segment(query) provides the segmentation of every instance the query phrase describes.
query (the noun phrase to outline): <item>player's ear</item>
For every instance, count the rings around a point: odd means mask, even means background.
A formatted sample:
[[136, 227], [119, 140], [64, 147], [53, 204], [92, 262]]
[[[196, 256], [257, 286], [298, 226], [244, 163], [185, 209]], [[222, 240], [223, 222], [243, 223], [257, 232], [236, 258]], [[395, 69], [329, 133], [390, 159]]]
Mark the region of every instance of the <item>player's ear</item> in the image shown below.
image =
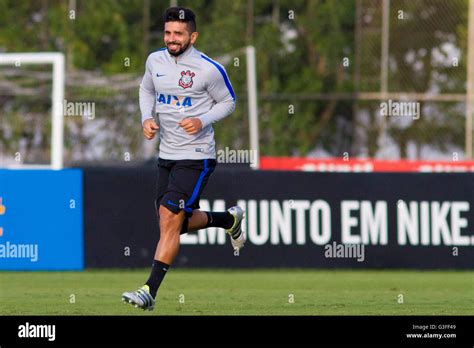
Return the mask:
[[198, 32], [193, 32], [191, 35], [191, 44], [194, 44], [196, 41], [199, 34]]

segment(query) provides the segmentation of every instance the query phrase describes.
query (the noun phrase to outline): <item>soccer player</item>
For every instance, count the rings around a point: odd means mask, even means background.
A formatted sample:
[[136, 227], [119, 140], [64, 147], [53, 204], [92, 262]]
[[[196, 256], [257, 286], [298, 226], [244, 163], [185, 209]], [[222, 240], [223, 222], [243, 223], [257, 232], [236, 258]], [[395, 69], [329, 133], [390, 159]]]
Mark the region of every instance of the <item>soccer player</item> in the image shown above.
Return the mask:
[[[160, 229], [160, 237], [156, 250], [150, 276], [144, 285], [136, 291], [123, 293], [122, 300], [147, 311], [154, 308], [157, 291], [179, 250], [181, 234], [209, 227], [223, 227], [229, 235], [234, 250], [239, 250], [244, 246], [246, 239], [240, 227], [245, 213], [239, 206], [232, 207], [225, 212], [207, 212], [199, 210], [199, 200], [202, 192], [216, 166], [216, 159], [214, 135], [212, 124], [231, 114], [235, 108], [235, 94], [225, 70], [221, 65], [194, 48], [198, 35], [194, 13], [190, 10], [182, 7], [173, 7], [166, 10], [164, 18], [164, 39], [165, 47], [149, 55], [146, 62], [145, 71], [140, 87], [139, 96], [143, 132], [146, 139], [151, 140], [158, 132], [160, 141], [158, 167], [157, 197], [155, 203]], [[154, 118], [155, 111], [158, 115], [158, 124]]]

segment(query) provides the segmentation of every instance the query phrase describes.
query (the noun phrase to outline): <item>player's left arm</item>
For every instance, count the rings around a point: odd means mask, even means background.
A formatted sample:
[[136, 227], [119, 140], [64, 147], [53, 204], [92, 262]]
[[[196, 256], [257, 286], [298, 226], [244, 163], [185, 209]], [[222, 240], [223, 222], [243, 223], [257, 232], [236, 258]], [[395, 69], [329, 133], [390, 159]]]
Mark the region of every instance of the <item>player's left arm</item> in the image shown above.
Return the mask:
[[203, 128], [228, 116], [235, 110], [235, 105], [236, 97], [229, 79], [225, 70], [220, 64], [218, 68], [213, 66], [208, 75], [208, 79], [207, 90], [210, 96], [214, 99], [215, 103], [209, 111], [203, 115], [196, 118], [190, 118], [183, 120], [180, 124], [188, 134], [195, 134]]

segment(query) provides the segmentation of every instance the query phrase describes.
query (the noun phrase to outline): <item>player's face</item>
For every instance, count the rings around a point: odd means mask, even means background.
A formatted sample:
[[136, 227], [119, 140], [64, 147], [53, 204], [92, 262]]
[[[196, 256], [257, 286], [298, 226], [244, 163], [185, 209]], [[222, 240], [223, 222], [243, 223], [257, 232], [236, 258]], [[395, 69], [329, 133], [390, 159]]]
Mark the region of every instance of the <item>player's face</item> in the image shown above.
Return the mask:
[[197, 36], [197, 32], [191, 33], [188, 31], [188, 27], [186, 23], [178, 22], [165, 22], [165, 28], [164, 41], [168, 51], [171, 55], [176, 56], [181, 54], [188, 48], [190, 44], [194, 44], [196, 40]]

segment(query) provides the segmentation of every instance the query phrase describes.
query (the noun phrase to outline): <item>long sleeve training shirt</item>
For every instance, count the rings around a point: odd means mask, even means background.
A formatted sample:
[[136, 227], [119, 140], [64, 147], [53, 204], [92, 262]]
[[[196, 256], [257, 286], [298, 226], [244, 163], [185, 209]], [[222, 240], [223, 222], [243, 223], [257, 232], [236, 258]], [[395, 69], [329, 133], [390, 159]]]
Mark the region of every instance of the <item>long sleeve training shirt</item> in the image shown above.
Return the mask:
[[[177, 57], [171, 56], [165, 47], [149, 55], [146, 62], [145, 73], [140, 85], [139, 98], [142, 124], [146, 119], [155, 118], [155, 113], [159, 114], [157, 120], [159, 127], [159, 157], [172, 160], [199, 159], [216, 159], [214, 132], [212, 124], [229, 115], [234, 111], [236, 97], [224, 67], [208, 57], [190, 45], [187, 50]], [[191, 117], [200, 118], [203, 128], [196, 134], [190, 135], [178, 124], [184, 119]]]

